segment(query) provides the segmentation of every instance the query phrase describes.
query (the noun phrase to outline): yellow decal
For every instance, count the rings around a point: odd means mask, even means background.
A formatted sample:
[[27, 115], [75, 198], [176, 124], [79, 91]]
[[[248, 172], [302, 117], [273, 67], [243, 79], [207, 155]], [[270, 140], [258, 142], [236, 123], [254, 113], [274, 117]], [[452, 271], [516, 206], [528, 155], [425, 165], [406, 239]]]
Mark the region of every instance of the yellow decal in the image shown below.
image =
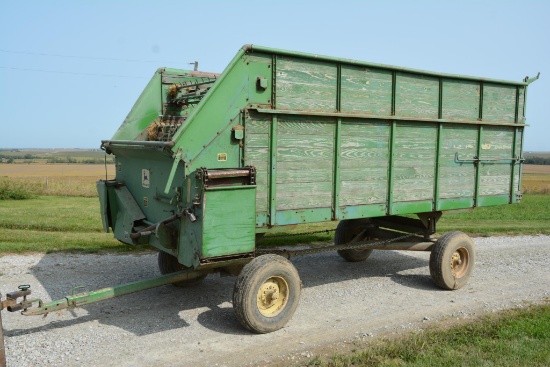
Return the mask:
[[227, 153], [218, 153], [217, 158], [218, 161], [227, 161]]

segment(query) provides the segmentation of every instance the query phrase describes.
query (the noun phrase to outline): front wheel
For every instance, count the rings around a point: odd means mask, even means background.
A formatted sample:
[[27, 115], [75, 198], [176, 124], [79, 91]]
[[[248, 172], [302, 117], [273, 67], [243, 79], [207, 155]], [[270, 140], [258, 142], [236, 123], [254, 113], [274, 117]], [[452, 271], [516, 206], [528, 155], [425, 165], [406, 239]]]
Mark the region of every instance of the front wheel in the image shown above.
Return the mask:
[[[163, 275], [189, 269], [189, 268], [179, 263], [176, 257], [163, 251], [158, 251], [158, 266], [160, 271]], [[174, 286], [181, 287], [187, 287], [195, 285], [201, 282], [208, 274], [204, 274], [197, 277], [179, 282], [173, 283]]]
[[268, 254], [257, 257], [245, 266], [242, 270], [236, 281], [233, 294], [233, 304], [237, 318], [244, 327], [256, 333], [266, 333], [275, 331], [285, 326], [292, 317], [298, 305], [301, 291], [301, 282], [298, 272], [291, 262], [280, 256], [272, 254]]
[[463, 233], [458, 231], [454, 231], [445, 234], [438, 239], [431, 253], [429, 265], [430, 271], [432, 278], [438, 287], [448, 290], [458, 289], [466, 285], [473, 272], [475, 259], [475, 250], [473, 242], [470, 237]]

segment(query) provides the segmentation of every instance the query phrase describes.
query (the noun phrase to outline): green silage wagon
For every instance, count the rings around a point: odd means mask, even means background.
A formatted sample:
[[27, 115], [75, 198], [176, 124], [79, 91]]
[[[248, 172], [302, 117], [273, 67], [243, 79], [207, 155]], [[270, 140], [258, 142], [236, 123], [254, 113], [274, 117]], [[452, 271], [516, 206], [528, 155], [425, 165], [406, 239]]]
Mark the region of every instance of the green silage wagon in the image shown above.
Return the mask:
[[[104, 229], [128, 245], [149, 244], [159, 250], [158, 263], [163, 276], [152, 283], [138, 282], [115, 295], [167, 283], [193, 285], [213, 271], [237, 276], [232, 302], [239, 321], [255, 333], [278, 330], [290, 319], [297, 306], [302, 286], [298, 273], [287, 258], [302, 254], [335, 249], [346, 261], [364, 261], [374, 249], [431, 251], [430, 271], [437, 286], [453, 290], [466, 284], [474, 268], [475, 252], [471, 239], [461, 232], [450, 232], [435, 240], [436, 223], [444, 212], [486, 206], [514, 204], [521, 200], [521, 173], [527, 87], [536, 77], [514, 82], [424, 71], [248, 45], [243, 47], [221, 74], [159, 68], [112, 139], [103, 141], [102, 148], [116, 158], [116, 179], [97, 182]], [[279, 249], [264, 247], [256, 241], [264, 235], [303, 223], [338, 221], [334, 245]]]

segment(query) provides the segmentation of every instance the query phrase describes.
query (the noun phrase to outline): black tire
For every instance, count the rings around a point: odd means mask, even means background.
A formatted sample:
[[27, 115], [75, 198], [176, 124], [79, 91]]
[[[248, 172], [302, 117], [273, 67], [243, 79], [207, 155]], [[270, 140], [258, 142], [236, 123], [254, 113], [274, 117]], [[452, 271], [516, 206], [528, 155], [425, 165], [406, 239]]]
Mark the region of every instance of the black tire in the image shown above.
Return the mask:
[[439, 238], [431, 252], [429, 267], [432, 278], [437, 286], [443, 289], [448, 290], [458, 289], [466, 285], [473, 272], [475, 260], [475, 250], [473, 242], [470, 237], [463, 233], [458, 231], [454, 231], [445, 234]]
[[[176, 257], [163, 251], [159, 251], [158, 256], [158, 266], [161, 274], [165, 275], [166, 274], [174, 273], [175, 272], [189, 269], [189, 268], [179, 263]], [[174, 283], [171, 283], [175, 286], [180, 287], [186, 287], [193, 286], [201, 282], [207, 275], [206, 273], [195, 278], [190, 279]]]
[[[341, 220], [338, 225], [335, 234], [335, 245], [347, 244], [348, 243], [365, 229], [370, 224], [366, 224], [364, 220], [359, 221], [357, 220]], [[365, 261], [371, 254], [373, 250], [348, 249], [346, 250], [338, 250], [337, 253], [348, 262], [358, 262]]]
[[267, 333], [275, 331], [285, 326], [292, 317], [298, 305], [302, 286], [298, 272], [291, 262], [278, 255], [268, 254], [257, 257], [245, 266], [242, 270], [236, 281], [233, 294], [233, 305], [237, 319], [248, 330], [258, 333]]

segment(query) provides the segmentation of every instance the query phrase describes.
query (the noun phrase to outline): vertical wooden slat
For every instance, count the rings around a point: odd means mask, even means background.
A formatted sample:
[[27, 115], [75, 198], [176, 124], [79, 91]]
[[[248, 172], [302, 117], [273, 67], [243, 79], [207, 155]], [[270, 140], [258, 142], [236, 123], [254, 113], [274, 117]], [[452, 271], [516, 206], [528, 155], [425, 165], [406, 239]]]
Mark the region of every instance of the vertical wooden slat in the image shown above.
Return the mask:
[[391, 116], [395, 116], [396, 110], [396, 87], [397, 73], [398, 72], [394, 71], [392, 73], [392, 85], [391, 104]]
[[[434, 199], [433, 210], [438, 210], [439, 204], [439, 184], [440, 180], [439, 176], [440, 160], [441, 148], [440, 150], [441, 144], [443, 125], [443, 123], [438, 123], [437, 138], [436, 148], [435, 163], [435, 167], [434, 180], [435, 178], [434, 187]], [[440, 85], [441, 87], [441, 82]]]
[[478, 120], [481, 121], [483, 120], [483, 102], [484, 86], [483, 82], [480, 82], [480, 88], [479, 107], [479, 115]]
[[337, 64], [337, 80], [336, 107], [336, 111], [339, 112], [341, 111], [342, 89], [342, 66], [341, 64]]
[[[474, 206], [477, 206], [479, 202], [480, 186], [480, 181], [481, 177], [480, 172], [480, 165], [481, 165], [478, 161], [478, 164], [474, 163], [476, 168], [475, 173], [476, 177], [475, 184], [475, 197]], [[479, 125], [478, 131], [477, 144], [477, 158], [479, 159], [481, 155], [482, 140], [482, 136], [483, 126]], [[481, 105], [480, 107], [480, 116], [481, 114]], [[482, 86], [481, 89], [483, 89]]]
[[276, 167], [277, 145], [277, 122], [278, 120], [277, 115], [273, 115], [271, 124], [270, 135], [270, 145], [269, 149], [270, 155], [269, 185], [269, 222], [271, 225], [275, 225], [276, 213]]
[[[516, 159], [515, 161], [516, 155], [516, 146], [518, 131], [518, 130], [517, 126], [514, 130], [512, 146], [512, 151], [511, 170], [511, 175], [509, 197], [509, 203], [511, 204], [514, 200], [514, 191], [515, 173]], [[517, 103], [516, 105], [516, 123], [517, 121]]]
[[273, 109], [277, 109], [276, 100], [276, 85], [277, 87], [276, 80], [276, 65], [277, 57], [274, 53], [272, 56], [272, 90], [271, 103], [273, 107]]
[[515, 111], [515, 115], [514, 122], [516, 123], [520, 122], [518, 121], [519, 113], [519, 109], [520, 91], [520, 87], [518, 86], [516, 86], [516, 94]]
[[340, 177], [340, 166], [341, 144], [341, 131], [342, 119], [338, 117], [335, 127], [334, 141], [333, 178], [333, 189], [332, 212], [332, 219], [335, 220], [340, 218], [340, 211], [339, 198], [341, 182]]
[[392, 214], [393, 194], [393, 186], [394, 180], [393, 176], [394, 166], [394, 160], [395, 138], [396, 122], [395, 120], [391, 122], [390, 139], [389, 165], [388, 166], [388, 179], [387, 202], [387, 206], [386, 211], [388, 215]]
[[438, 119], [442, 119], [443, 117], [443, 79], [441, 78], [439, 78], [439, 93], [438, 112]]

